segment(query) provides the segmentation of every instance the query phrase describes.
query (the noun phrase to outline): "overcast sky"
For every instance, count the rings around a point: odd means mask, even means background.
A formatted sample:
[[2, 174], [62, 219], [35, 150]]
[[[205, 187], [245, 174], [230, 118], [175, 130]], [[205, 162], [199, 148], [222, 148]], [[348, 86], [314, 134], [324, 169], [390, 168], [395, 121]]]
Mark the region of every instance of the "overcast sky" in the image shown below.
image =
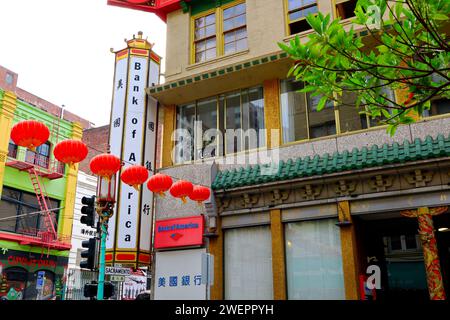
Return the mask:
[[110, 47], [116, 51], [126, 47], [124, 39], [130, 39], [139, 31], [143, 31], [143, 36], [148, 38], [149, 42], [155, 44], [154, 51], [161, 56], [165, 57], [165, 40], [166, 26], [155, 14], [106, 5], [107, 0], [0, 0], [0, 64], [18, 74], [18, 87], [60, 106], [64, 104], [66, 109], [100, 126], [109, 123], [114, 65], [114, 55], [110, 51]]

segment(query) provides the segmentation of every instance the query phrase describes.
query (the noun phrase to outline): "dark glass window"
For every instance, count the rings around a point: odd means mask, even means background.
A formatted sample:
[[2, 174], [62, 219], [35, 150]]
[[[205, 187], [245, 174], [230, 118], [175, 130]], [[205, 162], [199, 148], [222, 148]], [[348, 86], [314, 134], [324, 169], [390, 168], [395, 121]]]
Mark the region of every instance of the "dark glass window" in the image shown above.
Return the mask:
[[434, 116], [439, 115], [446, 114], [450, 113], [450, 99], [440, 98], [435, 100], [431, 101], [431, 106], [429, 110], [425, 110], [424, 115], [425, 116]]
[[336, 3], [336, 13], [339, 18], [344, 19], [350, 18], [355, 16], [354, 10], [355, 12], [357, 0], [337, 0]]
[[8, 150], [8, 157], [15, 158], [17, 157], [17, 153], [18, 147], [12, 140], [9, 141]]
[[220, 95], [215, 97], [199, 100], [194, 103], [177, 107], [177, 123], [175, 159], [177, 163], [193, 160], [220, 156], [231, 153], [258, 148], [265, 145], [265, 137], [262, 131], [265, 127], [264, 120], [264, 108], [263, 87], [254, 87], [256, 88], [245, 89]]
[[26, 160], [27, 162], [32, 163], [38, 166], [45, 168], [49, 168], [50, 152], [51, 146], [50, 142], [47, 142], [37, 147], [35, 152], [31, 150], [27, 149]]
[[292, 35], [304, 31], [311, 29], [305, 18], [310, 14], [317, 13], [318, 9], [317, 0], [288, 0], [288, 16], [289, 34]]
[[303, 83], [291, 80], [285, 80], [281, 82], [281, 114], [283, 134], [283, 142], [285, 143], [312, 138], [316, 138], [336, 134], [336, 124], [334, 106], [332, 101], [328, 101], [324, 108], [320, 111], [317, 111], [317, 106], [321, 97], [298, 92], [297, 91], [303, 88]]

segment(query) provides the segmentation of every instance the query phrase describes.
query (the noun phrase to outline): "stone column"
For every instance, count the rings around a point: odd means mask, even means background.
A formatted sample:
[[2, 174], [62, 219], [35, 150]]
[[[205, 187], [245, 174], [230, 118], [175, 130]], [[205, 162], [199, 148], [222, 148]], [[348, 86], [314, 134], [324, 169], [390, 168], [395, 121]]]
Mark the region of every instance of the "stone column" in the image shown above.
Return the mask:
[[354, 224], [353, 223], [350, 211], [350, 206], [348, 201], [338, 202], [338, 214], [340, 226], [341, 248], [344, 278], [345, 296], [347, 300], [359, 300], [358, 267], [358, 255]]
[[[58, 230], [58, 234], [64, 237], [65, 239], [64, 241], [70, 238], [72, 234], [72, 230], [74, 211], [76, 196], [77, 179], [78, 169], [79, 164], [75, 164], [72, 166], [65, 166], [68, 170], [67, 172], [66, 181], [65, 202], [63, 211]], [[72, 139], [77, 140], [81, 140], [82, 134], [82, 126], [78, 123], [73, 123], [72, 135]]]
[[272, 79], [264, 81], [263, 85], [264, 93], [264, 116], [266, 132], [266, 142], [267, 148], [272, 148], [280, 146], [281, 142], [280, 102], [280, 98], [279, 79]]
[[223, 275], [224, 271], [223, 258], [224, 253], [223, 246], [224, 246], [223, 239], [223, 232], [221, 226], [221, 218], [217, 216], [217, 224], [216, 228], [218, 236], [216, 237], [211, 237], [209, 240], [209, 253], [214, 256], [214, 282], [212, 286], [211, 285], [210, 298], [212, 300], [224, 300], [224, 290]]
[[281, 209], [275, 209], [270, 211], [271, 230], [272, 242], [272, 262], [273, 284], [273, 296], [274, 300], [287, 300], [286, 270], [285, 259], [284, 232], [283, 224], [281, 220]]
[[168, 167], [174, 165], [172, 160], [174, 143], [172, 140], [172, 134], [176, 128], [176, 105], [170, 105], [168, 106], [164, 106], [164, 118], [162, 119], [163, 123], [162, 146], [162, 153], [161, 158], [162, 168]]
[[7, 160], [9, 140], [10, 140], [10, 136], [14, 114], [17, 105], [17, 101], [16, 96], [13, 92], [5, 91], [1, 100], [0, 98], [0, 196], [2, 193], [4, 176], [5, 172], [5, 164]]

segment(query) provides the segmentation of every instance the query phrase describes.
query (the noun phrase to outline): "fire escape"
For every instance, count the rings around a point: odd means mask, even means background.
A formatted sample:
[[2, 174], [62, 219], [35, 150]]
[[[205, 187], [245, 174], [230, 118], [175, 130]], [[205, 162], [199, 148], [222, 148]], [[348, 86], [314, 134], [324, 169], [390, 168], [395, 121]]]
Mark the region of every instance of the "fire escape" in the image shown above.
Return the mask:
[[[52, 149], [49, 145], [49, 157], [44, 157], [37, 152], [25, 149], [21, 149], [18, 153], [17, 151], [8, 154], [8, 160], [5, 165], [28, 173], [34, 191], [36, 196], [40, 211], [39, 225], [34, 228], [27, 227], [19, 231], [20, 236], [15, 236], [10, 240], [17, 240], [22, 244], [33, 245], [60, 250], [65, 250], [70, 249], [70, 237], [58, 235], [55, 208], [51, 208], [51, 203], [47, 193], [43, 179], [53, 180], [62, 178], [64, 175], [64, 163], [59, 162], [51, 156]], [[52, 141], [56, 145], [59, 141], [60, 118], [53, 120], [49, 141]]]

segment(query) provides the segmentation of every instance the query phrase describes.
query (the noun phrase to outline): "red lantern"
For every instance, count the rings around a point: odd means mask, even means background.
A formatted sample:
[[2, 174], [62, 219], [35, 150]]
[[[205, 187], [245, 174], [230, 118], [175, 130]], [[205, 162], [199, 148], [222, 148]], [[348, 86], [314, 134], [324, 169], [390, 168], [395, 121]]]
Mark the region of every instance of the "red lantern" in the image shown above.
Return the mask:
[[154, 193], [156, 193], [163, 197], [165, 196], [165, 191], [169, 190], [172, 185], [173, 182], [171, 177], [167, 175], [158, 173], [152, 176], [151, 176], [147, 183], [147, 188]]
[[194, 201], [197, 201], [200, 206], [201, 204], [201, 203], [209, 198], [211, 193], [209, 188], [207, 187], [202, 186], [198, 185], [195, 185], [193, 188], [192, 192], [190, 193], [189, 198]]
[[108, 180], [120, 169], [121, 163], [120, 159], [115, 156], [111, 154], [101, 154], [92, 158], [90, 162], [90, 168], [93, 173], [97, 175], [105, 178]]
[[176, 182], [171, 186], [170, 191], [171, 195], [177, 198], [181, 198], [184, 204], [185, 202], [186, 204], [186, 197], [188, 197], [192, 191], [193, 189], [193, 185], [190, 181], [180, 180]]
[[18, 123], [14, 125], [11, 131], [11, 138], [14, 142], [16, 144], [20, 146], [26, 147], [34, 151], [36, 147], [41, 145], [47, 141], [49, 137], [50, 133], [48, 128], [42, 123], [38, 121], [32, 120], [27, 120]]
[[123, 183], [127, 184], [131, 186], [133, 186], [138, 192], [139, 190], [139, 185], [143, 184], [148, 178], [148, 170], [143, 166], [137, 165], [133, 165], [123, 170], [120, 177]]
[[68, 164], [71, 166], [76, 163], [83, 161], [87, 157], [88, 151], [86, 144], [79, 140], [65, 140], [58, 143], [55, 147], [53, 151], [55, 158], [61, 162]]

